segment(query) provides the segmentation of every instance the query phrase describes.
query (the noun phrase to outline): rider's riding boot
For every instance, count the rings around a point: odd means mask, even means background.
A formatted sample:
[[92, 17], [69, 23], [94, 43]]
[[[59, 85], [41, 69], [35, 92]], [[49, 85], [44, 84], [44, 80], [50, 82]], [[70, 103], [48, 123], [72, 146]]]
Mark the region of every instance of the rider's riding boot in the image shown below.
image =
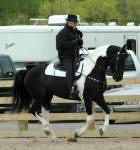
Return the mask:
[[78, 91], [76, 83], [74, 81], [74, 83], [71, 89], [70, 95], [70, 99], [74, 99], [78, 97], [78, 95], [79, 91]]

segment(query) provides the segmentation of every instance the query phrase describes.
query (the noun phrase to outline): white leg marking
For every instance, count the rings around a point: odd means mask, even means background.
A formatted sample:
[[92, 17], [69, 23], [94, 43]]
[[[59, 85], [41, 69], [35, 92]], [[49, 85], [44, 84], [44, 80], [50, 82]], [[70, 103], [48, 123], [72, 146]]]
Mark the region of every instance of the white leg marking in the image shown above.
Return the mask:
[[81, 128], [77, 130], [76, 129], [76, 133], [79, 137], [80, 136], [86, 132], [89, 128], [91, 126], [93, 119], [94, 121], [93, 115], [89, 115], [88, 114], [87, 119], [86, 125], [85, 125]]
[[103, 126], [99, 127], [101, 128], [104, 133], [109, 125], [109, 115], [107, 114], [105, 114], [105, 120]]
[[42, 107], [42, 110], [40, 114], [38, 115], [36, 112], [35, 115], [42, 124], [43, 128], [44, 131], [45, 129], [45, 133], [46, 133], [51, 136], [51, 140], [55, 142], [56, 142], [56, 137], [53, 130], [50, 125], [49, 120], [49, 111], [46, 111], [45, 108]]

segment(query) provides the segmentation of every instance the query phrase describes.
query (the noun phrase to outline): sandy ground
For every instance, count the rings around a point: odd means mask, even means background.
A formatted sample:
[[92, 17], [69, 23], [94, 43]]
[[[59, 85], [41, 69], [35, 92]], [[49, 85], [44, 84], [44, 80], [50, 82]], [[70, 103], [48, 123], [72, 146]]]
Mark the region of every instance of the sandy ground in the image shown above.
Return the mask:
[[66, 138], [59, 138], [57, 142], [58, 143], [53, 143], [47, 138], [0, 138], [0, 150], [92, 150], [96, 149], [97, 150], [140, 150], [140, 138], [82, 138], [78, 139], [78, 141], [74, 143], [70, 142], [69, 141], [68, 143]]
[[[79, 138], [77, 142], [73, 143], [71, 142], [67, 142], [67, 138], [58, 138], [58, 139], [57, 143], [53, 143], [49, 141], [51, 140], [47, 138], [41, 138], [37, 137], [35, 138], [0, 138], [0, 150], [140, 150], [140, 138]], [[55, 130], [74, 130], [80, 127], [85, 123], [82, 122], [80, 123], [53, 123], [52, 126]], [[140, 130], [140, 122], [135, 122], [132, 124], [131, 122], [130, 124], [120, 123], [114, 125], [110, 125], [109, 128], [111, 130], [125, 130], [123, 129], [131, 130], [135, 129], [136, 130]], [[10, 122], [6, 121], [4, 122], [0, 122], [0, 130], [17, 130], [18, 127], [17, 122], [14, 121]], [[41, 124], [39, 123], [30, 123], [29, 126], [29, 130], [41, 130]], [[96, 127], [99, 128], [99, 126], [104, 122], [96, 122]]]

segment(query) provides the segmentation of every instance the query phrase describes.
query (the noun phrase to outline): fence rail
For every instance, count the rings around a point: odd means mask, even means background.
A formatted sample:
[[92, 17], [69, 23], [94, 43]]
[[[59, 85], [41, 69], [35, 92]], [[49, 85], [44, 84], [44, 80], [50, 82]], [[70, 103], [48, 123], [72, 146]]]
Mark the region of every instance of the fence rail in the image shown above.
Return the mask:
[[[17, 120], [18, 122], [18, 131], [0, 131], [0, 137], [33, 137], [37, 136], [42, 137], [46, 137], [46, 135], [41, 131], [28, 131], [28, 120], [37, 120], [37, 118], [31, 114], [30, 114], [23, 112], [22, 113], [0, 114], [0, 121]], [[50, 114], [50, 119], [51, 121], [60, 120], [85, 120], [86, 118], [86, 114], [82, 113], [57, 113], [57, 116], [54, 112]], [[126, 101], [133, 102], [139, 102], [140, 100], [140, 95], [116, 95], [112, 96], [105, 96], [106, 101], [109, 102], [122, 102]], [[122, 113], [111, 113], [110, 115], [110, 119], [113, 120], [140, 120], [140, 112], [124, 112]], [[116, 137], [121, 136], [126, 137], [124, 136], [135, 137], [140, 137], [140, 131], [108, 131], [102, 136], [105, 137]], [[140, 84], [140, 78], [125, 78], [120, 82], [116, 83], [113, 79], [108, 79], [107, 81], [108, 85], [114, 85], [133, 84]], [[55, 103], [81, 103], [78, 101], [61, 99], [61, 98], [54, 97], [52, 102]], [[72, 131], [56, 131], [56, 135], [59, 137], [66, 137], [72, 134], [74, 132]], [[12, 97], [0, 97], [0, 104], [12, 104]], [[100, 137], [98, 131], [94, 130], [86, 133], [83, 137]], [[0, 87], [10, 87], [13, 85], [13, 81], [0, 81]], [[102, 113], [95, 113], [94, 111], [94, 116], [95, 120], [103, 120], [104, 118], [104, 114]], [[95, 125], [95, 122], [93, 122], [93, 129]], [[93, 106], [93, 111], [94, 109], [94, 104]]]

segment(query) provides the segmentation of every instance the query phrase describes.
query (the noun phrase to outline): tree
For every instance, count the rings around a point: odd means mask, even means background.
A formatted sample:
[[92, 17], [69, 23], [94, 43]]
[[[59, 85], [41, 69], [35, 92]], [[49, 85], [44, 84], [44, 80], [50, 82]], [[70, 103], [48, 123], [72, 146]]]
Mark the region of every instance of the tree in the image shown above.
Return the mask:
[[5, 25], [24, 24], [28, 24], [32, 23], [28, 20], [31, 18], [47, 18], [51, 15], [68, 14], [79, 14], [81, 19], [81, 22], [86, 22], [90, 23], [97, 22], [103, 22], [107, 23], [111, 21], [115, 21], [119, 24], [126, 24], [126, 22], [134, 21], [136, 24], [140, 24], [140, 0], [88, 0], [0, 0], [0, 25]]
[[125, 24], [124, 23], [132, 21], [136, 23], [136, 24], [140, 23], [140, 1], [138, 0], [132, 0], [134, 1], [130, 0], [116, 0], [117, 2], [117, 8], [119, 12], [120, 12], [122, 17], [121, 24]]
[[82, 21], [91, 22], [89, 23], [96, 22], [106, 22], [106, 23], [110, 21], [118, 21], [119, 16], [120, 18], [120, 13], [117, 11], [116, 6], [116, 2], [111, 0], [87, 0], [82, 2], [81, 1], [79, 8], [77, 12], [79, 13], [82, 20]]
[[[29, 20], [29, 19], [33, 17], [37, 17], [38, 15], [38, 10], [40, 6], [40, 2], [37, 0], [0, 0], [0, 23], [1, 25], [14, 24], [25, 24], [30, 23]], [[20, 20], [23, 19], [22, 21]]]
[[77, 6], [77, 0], [57, 0], [49, 1], [51, 0], [46, 0], [46, 1], [41, 3], [39, 11], [40, 12], [40, 16], [43, 17], [47, 18], [51, 15], [61, 15], [73, 13], [77, 12], [75, 10], [77, 9], [76, 4]]

